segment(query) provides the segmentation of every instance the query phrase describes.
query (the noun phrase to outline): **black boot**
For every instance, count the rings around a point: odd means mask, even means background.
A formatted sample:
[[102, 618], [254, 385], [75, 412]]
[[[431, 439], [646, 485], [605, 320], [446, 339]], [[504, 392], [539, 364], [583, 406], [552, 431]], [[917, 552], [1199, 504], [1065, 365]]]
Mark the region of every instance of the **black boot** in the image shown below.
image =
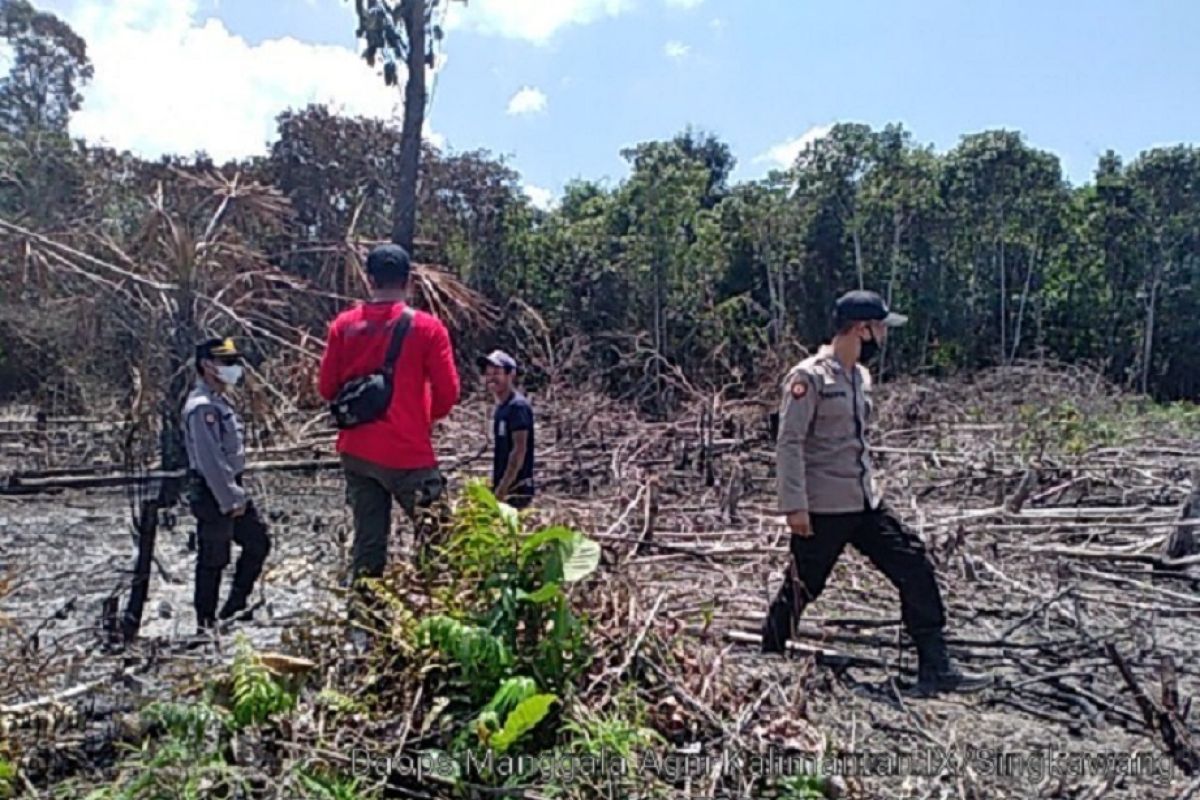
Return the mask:
[[237, 560], [233, 576], [231, 592], [219, 614], [221, 620], [229, 619], [247, 608], [248, 600], [261, 573], [265, 559], [271, 548], [271, 543], [265, 527], [258, 518], [256, 511], [243, 532], [242, 550]]
[[227, 620], [247, 608], [249, 596], [252, 592], [254, 583], [260, 570], [260, 566], [243, 551], [236, 565], [230, 594], [223, 605], [219, 614], [219, 619]]
[[216, 620], [211, 617], [198, 617], [196, 633], [184, 640], [184, 647], [188, 650], [195, 650], [217, 642], [218, 638], [218, 629]]
[[992, 676], [965, 672], [955, 667], [950, 661], [942, 631], [936, 631], [913, 637], [918, 651], [918, 680], [913, 692], [916, 696], [929, 697], [945, 691], [972, 692], [991, 686]]
[[198, 627], [202, 629], [215, 626], [216, 609], [222, 573], [222, 569], [216, 569], [197, 567], [195, 578], [194, 606]]
[[242, 611], [247, 607], [247, 594], [235, 586], [219, 612], [219, 619], [226, 620], [232, 617]]
[[777, 599], [771, 605], [761, 630], [761, 653], [785, 653], [787, 649], [787, 642], [789, 638], [791, 625], [791, 617], [788, 603]]

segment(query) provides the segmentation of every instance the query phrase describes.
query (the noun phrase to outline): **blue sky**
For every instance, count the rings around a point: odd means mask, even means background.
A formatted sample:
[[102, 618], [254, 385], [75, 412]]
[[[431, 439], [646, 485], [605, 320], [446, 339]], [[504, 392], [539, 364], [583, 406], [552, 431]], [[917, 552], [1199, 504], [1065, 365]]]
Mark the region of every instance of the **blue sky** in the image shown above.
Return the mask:
[[[760, 177], [833, 122], [903, 123], [919, 141], [946, 150], [963, 134], [1000, 126], [1019, 129], [1033, 145], [1055, 152], [1073, 183], [1089, 181], [1097, 156], [1110, 147], [1129, 159], [1148, 147], [1200, 140], [1200, 49], [1192, 41], [1200, 27], [1200, 3], [1181, 0], [846, 1], [772, 0], [474, 0], [452, 4], [427, 132], [454, 150], [482, 148], [507, 156], [539, 200], [577, 177], [617, 181], [627, 172], [618, 150], [641, 141], [671, 136], [689, 124], [718, 134], [739, 159], [735, 178]], [[61, 13], [89, 39], [98, 72], [75, 132], [148, 154], [203, 149], [221, 156], [263, 151], [281, 109], [310, 100], [334, 101], [354, 114], [393, 115], [399, 98], [356, 57], [350, 0], [34, 0], [36, 5]]]

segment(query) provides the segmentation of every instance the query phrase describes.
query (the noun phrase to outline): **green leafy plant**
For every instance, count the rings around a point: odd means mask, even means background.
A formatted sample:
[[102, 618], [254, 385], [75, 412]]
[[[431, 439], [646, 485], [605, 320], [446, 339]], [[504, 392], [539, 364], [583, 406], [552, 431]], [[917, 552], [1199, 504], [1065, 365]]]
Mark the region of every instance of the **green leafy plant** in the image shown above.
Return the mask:
[[146, 737], [125, 760], [119, 774], [110, 786], [93, 791], [85, 800], [201, 800], [216, 796], [243, 796], [249, 789], [248, 781], [237, 767], [226, 762], [220, 751], [219, 740], [200, 735], [200, 723], [208, 718], [209, 713], [194, 707], [163, 703], [148, 712], [148, 719], [167, 723], [168, 727], [163, 737]]
[[[600, 545], [568, 527], [554, 525], [528, 534], [523, 529], [521, 516], [514, 509], [498, 501], [481, 480], [468, 483], [456, 512], [453, 531], [443, 552], [450, 574], [455, 576], [452, 593], [461, 616], [468, 617], [503, 644], [512, 657], [511, 672], [492, 675], [498, 679], [507, 674], [530, 674], [547, 690], [562, 693], [587, 666], [590, 657], [583, 622], [572, 611], [566, 587], [592, 576], [600, 562]], [[499, 683], [492, 681], [481, 687], [477, 700], [493, 691]]]
[[538, 690], [537, 684], [533, 679], [521, 676], [506, 679], [484, 710], [492, 712], [501, 717], [506, 715], [521, 703], [537, 694]]
[[363, 577], [358, 579], [357, 584], [371, 598], [371, 602], [388, 609], [390, 628], [389, 644], [409, 656], [409, 645], [414, 637], [418, 619], [402, 598], [396, 592], [393, 584], [378, 578]]
[[606, 710], [593, 711], [583, 706], [574, 707], [570, 716], [563, 724], [563, 732], [569, 736], [566, 747], [572, 752], [597, 757], [617, 755], [628, 763], [634, 761], [637, 752], [654, 747], [665, 747], [669, 744], [661, 734], [647, 726], [644, 704], [638, 697], [634, 686], [624, 688], [617, 696], [612, 707]]
[[360, 701], [345, 694], [332, 689], [321, 689], [316, 698], [316, 703], [338, 713], [366, 713], [367, 706]]
[[778, 778], [775, 783], [773, 796], [781, 800], [821, 800], [827, 796], [827, 782], [824, 777], [813, 775], [792, 775]]
[[359, 790], [359, 780], [355, 778], [348, 778], [333, 774], [327, 774], [301, 769], [296, 772], [296, 780], [306, 791], [305, 797], [314, 800], [362, 800], [363, 796]]
[[465, 623], [443, 615], [438, 615], [424, 619], [418, 626], [416, 635], [419, 645], [426, 647], [434, 647], [449, 657], [457, 668], [462, 682], [473, 702], [480, 702], [494, 691], [512, 663], [512, 654], [503, 642], [483, 628]]
[[290, 712], [296, 705], [296, 695], [276, 681], [269, 670], [259, 662], [244, 635], [240, 634], [232, 667], [232, 715], [235, 726], [239, 728], [262, 724], [276, 714]]
[[[504, 753], [519, 739], [539, 724], [549, 711], [551, 705], [558, 700], [557, 696], [547, 693], [539, 693], [537, 685], [530, 677], [518, 676], [505, 680], [490, 702], [481, 711], [470, 731], [478, 743], [498, 753]], [[467, 747], [467, 738], [465, 730], [455, 742], [455, 749], [461, 751]]]
[[15, 783], [17, 775], [17, 769], [16, 765], [6, 759], [0, 758], [0, 798], [9, 798], [15, 796]]
[[488, 745], [498, 753], [504, 753], [519, 739], [538, 725], [548, 713], [552, 704], [558, 701], [557, 695], [542, 692], [522, 701], [506, 716], [504, 725], [500, 731], [489, 738]]
[[201, 748], [211, 735], [218, 734], [229, 726], [228, 714], [223, 710], [206, 702], [190, 703], [179, 703], [156, 700], [141, 710], [142, 720], [149, 725], [164, 728], [169, 737], [197, 748]]
[[519, 516], [515, 509], [500, 503], [482, 481], [469, 481], [464, 488], [461, 501], [455, 509], [452, 530], [448, 542], [442, 549], [450, 571], [456, 578], [455, 590], [474, 586], [504, 566], [515, 555], [520, 527]]
[[[547, 744], [556, 704], [590, 662], [585, 620], [574, 613], [569, 588], [593, 575], [600, 562], [600, 545], [574, 530], [558, 525], [527, 532], [521, 514], [499, 501], [481, 481], [472, 481], [465, 488], [455, 512], [451, 533], [440, 549], [449, 585], [441, 591], [442, 613], [424, 618], [415, 628], [413, 646], [434, 649], [450, 664], [451, 692], [436, 688], [439, 697], [450, 698], [450, 711], [464, 721], [448, 748], [459, 755], [481, 748], [490, 755], [535, 750]], [[472, 767], [471, 781], [502, 786], [520, 776], [492, 774], [490, 766]]]

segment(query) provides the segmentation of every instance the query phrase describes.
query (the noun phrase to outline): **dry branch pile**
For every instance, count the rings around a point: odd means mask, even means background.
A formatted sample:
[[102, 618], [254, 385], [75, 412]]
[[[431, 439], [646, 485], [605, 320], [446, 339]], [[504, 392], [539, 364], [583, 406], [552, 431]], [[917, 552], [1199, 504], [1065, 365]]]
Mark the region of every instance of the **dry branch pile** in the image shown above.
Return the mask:
[[[998, 675], [998, 686], [980, 695], [913, 702], [894, 691], [894, 678], [912, 678], [916, 658], [900, 633], [895, 594], [860, 556], [849, 551], [804, 619], [793, 659], [757, 655], [757, 628], [779, 577], [787, 539], [774, 515], [769, 405], [697, 397], [671, 422], [641, 422], [615, 402], [558, 390], [538, 401], [542, 502], [536, 520], [570, 524], [604, 545], [600, 579], [573, 590], [573, 601], [591, 616], [595, 658], [561, 714], [591, 736], [645, 727], [663, 738], [637, 752], [714, 757], [692, 774], [666, 779], [662, 760], [653, 786], [697, 796], [759, 796], [767, 790], [744, 758], [858, 754], [827, 763], [859, 773], [825, 783], [823, 792], [866, 797], [1179, 797], [1197, 789], [1200, 734], [1191, 705], [1200, 681], [1192, 654], [1200, 602], [1194, 557], [1167, 554], [1200, 443], [1195, 411], [1142, 408], [1084, 371], [1023, 365], [953, 382], [904, 381], [881, 386], [877, 464], [893, 506], [926, 540], [942, 577], [954, 656]], [[0, 498], [0, 561], [7, 569], [0, 704], [16, 759], [39, 786], [70, 773], [94, 785], [113, 776], [113, 741], [136, 734], [135, 706], [144, 698], [196, 695], [200, 675], [230, 654], [181, 652], [176, 637], [189, 623], [189, 554], [176, 542], [163, 546], [150, 602], [159, 609], [137, 650], [105, 655], [94, 635], [98, 606], [126, 566], [121, 510], [111, 494], [61, 490], [58, 494]], [[310, 687], [280, 729], [242, 737], [227, 758], [267, 796], [306, 796], [289, 769], [301, 763], [350, 770], [356, 752], [414, 753], [447, 735], [432, 678], [401, 659], [390, 666], [346, 656], [338, 630], [349, 523], [336, 473], [263, 471], [254, 476], [280, 543], [268, 566], [257, 622], [241, 626], [257, 648], [305, 658]], [[481, 471], [487, 407], [472, 401], [438, 434], [456, 486]], [[293, 422], [258, 454], [261, 460], [317, 463], [330, 457], [328, 435]], [[28, 466], [30, 445], [72, 435], [102, 444], [110, 434], [48, 423], [0, 425], [0, 440], [19, 443], [21, 466]], [[428, 607], [440, 594], [400, 571], [394, 584], [409, 610]], [[608, 796], [596, 776], [563, 787], [532, 786], [524, 796]], [[393, 781], [392, 796], [442, 796], [443, 787]], [[67, 466], [62, 457], [38, 465], [43, 474]], [[807, 797], [796, 785], [779, 796]]]
[[[319, 405], [311, 375], [322, 350], [325, 327], [333, 311], [365, 295], [364, 258], [373, 242], [354, 235], [353, 224], [343, 240], [311, 245], [327, 266], [314, 284], [280, 268], [280, 253], [271, 253], [265, 242], [282, 241], [295, 216], [287, 198], [274, 187], [236, 174], [172, 168], [146, 202], [135, 231], [87, 230], [53, 238], [10, 221], [0, 220], [0, 288], [26, 303], [17, 314], [2, 315], [12, 307], [0, 308], [0, 333], [22, 344], [16, 351], [43, 355], [39, 362], [21, 365], [35, 377], [39, 403], [54, 416], [60, 407], [116, 411], [105, 418], [126, 418], [150, 426], [143, 439], [154, 444], [159, 401], [169, 385], [175, 391], [195, 341], [211, 335], [237, 336], [250, 356], [250, 377], [260, 409], [273, 408], [284, 414]], [[454, 276], [432, 265], [415, 265], [412, 286], [412, 302], [444, 319], [453, 330], [485, 330], [496, 318], [486, 301]], [[347, 293], [331, 292], [320, 286], [345, 286]], [[124, 387], [128, 396], [113, 396], [114, 387]], [[168, 397], [173, 408], [183, 398]]]

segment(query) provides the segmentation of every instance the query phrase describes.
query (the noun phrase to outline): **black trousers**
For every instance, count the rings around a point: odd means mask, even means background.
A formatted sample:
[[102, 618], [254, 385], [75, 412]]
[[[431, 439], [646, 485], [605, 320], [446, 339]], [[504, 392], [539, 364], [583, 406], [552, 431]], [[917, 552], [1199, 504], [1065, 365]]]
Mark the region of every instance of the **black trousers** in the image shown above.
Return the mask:
[[945, 612], [934, 569], [922, 541], [887, 508], [844, 514], [810, 514], [812, 535], [807, 537], [793, 535], [790, 542], [791, 560], [784, 582], [771, 605], [763, 629], [763, 644], [765, 649], [781, 652], [792, 632], [792, 625], [801, 615], [805, 607], [817, 599], [823, 590], [829, 575], [846, 545], [850, 544], [880, 570], [899, 591], [902, 621], [909, 634], [915, 638], [941, 630], [945, 624]]
[[247, 598], [251, 592], [271, 548], [271, 541], [266, 524], [261, 519], [253, 501], [248, 501], [245, 512], [237, 517], [221, 513], [217, 501], [202, 477], [191, 476], [189, 486], [189, 505], [198, 522], [197, 533], [197, 556], [193, 602], [198, 624], [209, 625], [214, 624], [222, 574], [231, 559], [231, 543], [239, 544], [240, 553], [235, 567], [231, 597]]

